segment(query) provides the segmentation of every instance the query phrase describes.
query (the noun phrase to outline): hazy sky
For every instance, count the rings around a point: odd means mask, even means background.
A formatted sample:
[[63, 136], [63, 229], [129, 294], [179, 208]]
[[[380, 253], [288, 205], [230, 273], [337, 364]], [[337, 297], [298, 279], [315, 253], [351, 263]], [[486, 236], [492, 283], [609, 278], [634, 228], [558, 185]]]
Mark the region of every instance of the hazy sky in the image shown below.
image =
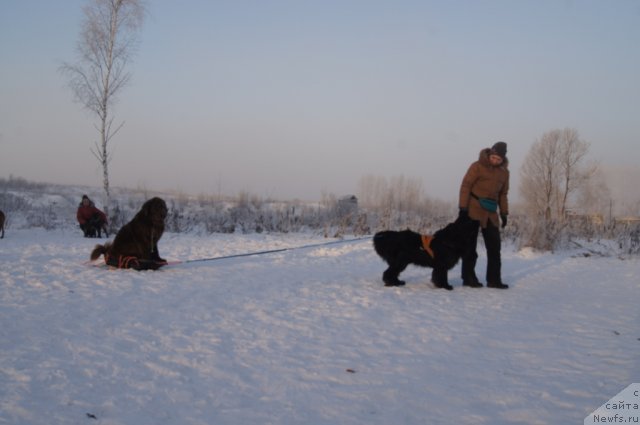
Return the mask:
[[[513, 193], [516, 197], [519, 168], [531, 145], [547, 131], [567, 127], [578, 129], [582, 139], [591, 144], [591, 156], [608, 166], [638, 166], [640, 154], [640, 1], [519, 1], [398, 1], [302, 0], [278, 1], [150, 0], [136, 56], [130, 66], [133, 78], [115, 105], [115, 120], [126, 124], [113, 140], [112, 185], [188, 192], [237, 194], [241, 189], [266, 198], [318, 200], [323, 192], [341, 195], [356, 193], [359, 179], [365, 175], [419, 177], [430, 197], [455, 200], [463, 174], [482, 148], [504, 139], [509, 145]], [[0, 177], [19, 176], [29, 180], [101, 186], [101, 169], [89, 149], [98, 138], [94, 117], [77, 104], [58, 69], [63, 62], [76, 62], [76, 49], [85, 1], [2, 0], [0, 10]]]

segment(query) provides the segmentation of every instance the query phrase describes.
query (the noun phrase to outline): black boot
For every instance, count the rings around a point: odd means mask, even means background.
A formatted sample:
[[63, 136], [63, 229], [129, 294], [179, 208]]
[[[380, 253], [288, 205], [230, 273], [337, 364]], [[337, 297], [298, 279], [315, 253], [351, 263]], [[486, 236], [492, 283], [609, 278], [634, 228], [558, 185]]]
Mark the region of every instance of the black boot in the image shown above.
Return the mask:
[[467, 281], [463, 281], [463, 286], [465, 286], [473, 288], [482, 288], [483, 286], [484, 285], [477, 280], [469, 280]]
[[490, 222], [489, 222], [486, 228], [481, 231], [483, 235], [487, 252], [487, 270], [486, 275], [487, 283], [487, 287], [499, 289], [508, 289], [508, 285], [504, 284], [501, 277], [501, 243], [499, 229]]

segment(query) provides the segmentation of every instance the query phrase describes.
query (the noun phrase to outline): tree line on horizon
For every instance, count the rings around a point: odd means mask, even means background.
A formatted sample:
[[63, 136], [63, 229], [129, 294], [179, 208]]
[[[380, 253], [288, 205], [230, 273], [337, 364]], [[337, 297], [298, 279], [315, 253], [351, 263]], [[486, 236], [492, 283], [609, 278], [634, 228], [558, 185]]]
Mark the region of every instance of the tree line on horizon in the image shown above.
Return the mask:
[[[196, 217], [173, 201], [169, 227], [176, 231], [183, 231], [204, 222], [208, 231], [289, 231], [300, 228], [324, 228], [327, 235], [335, 227], [337, 233], [351, 232], [361, 234], [381, 229], [411, 227], [418, 231], [432, 231], [456, 215], [457, 206], [428, 197], [423, 189], [421, 180], [402, 176], [386, 177], [370, 175], [360, 179], [358, 190], [359, 209], [345, 213], [335, 196], [326, 193], [317, 209], [304, 205], [287, 203], [264, 209], [265, 201], [247, 194], [240, 194], [231, 207], [220, 202], [211, 202], [212, 213], [200, 211]], [[522, 205], [514, 209], [504, 236], [517, 238], [520, 244], [540, 249], [553, 249], [578, 227], [582, 234], [592, 235], [609, 231], [615, 227], [611, 215], [611, 195], [597, 163], [587, 161], [589, 144], [581, 139], [576, 129], [567, 128], [548, 131], [532, 145], [520, 171]], [[63, 64], [60, 69], [66, 78], [76, 100], [97, 119], [95, 127], [101, 138], [91, 150], [103, 169], [104, 208], [114, 226], [125, 220], [128, 212], [117, 200], [113, 200], [108, 166], [112, 158], [108, 144], [125, 123], [115, 124], [113, 110], [117, 97], [127, 85], [131, 76], [127, 68], [138, 45], [138, 37], [147, 12], [143, 0], [93, 0], [83, 7], [84, 17], [77, 45], [78, 56], [76, 62]], [[609, 208], [609, 220], [602, 219]]]

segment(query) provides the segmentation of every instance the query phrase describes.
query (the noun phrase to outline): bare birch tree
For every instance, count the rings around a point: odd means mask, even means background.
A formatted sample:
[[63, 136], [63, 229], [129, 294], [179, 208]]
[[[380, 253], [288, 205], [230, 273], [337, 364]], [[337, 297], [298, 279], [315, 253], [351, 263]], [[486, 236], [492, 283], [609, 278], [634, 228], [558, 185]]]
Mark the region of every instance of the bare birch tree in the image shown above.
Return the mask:
[[112, 108], [117, 96], [130, 80], [131, 75], [126, 69], [136, 48], [138, 32], [142, 25], [145, 13], [144, 0], [91, 0], [83, 9], [85, 15], [78, 45], [79, 58], [75, 64], [64, 63], [59, 70], [68, 78], [68, 82], [76, 100], [98, 117], [98, 122], [95, 126], [100, 135], [100, 140], [91, 151], [101, 164], [103, 172], [103, 185], [106, 197], [105, 210], [107, 210], [110, 203], [109, 166], [111, 154], [108, 148], [109, 142], [123, 126], [124, 122], [114, 126]]
[[521, 171], [521, 192], [530, 212], [550, 218], [563, 218], [566, 214], [570, 200], [595, 171], [597, 167], [584, 165], [584, 161], [589, 147], [588, 143], [581, 140], [578, 133], [575, 129], [565, 129], [561, 130], [555, 130], [545, 133], [540, 140], [534, 143], [524, 161]]
[[542, 242], [533, 242], [533, 244], [546, 249], [553, 244], [558, 232], [562, 229], [569, 203], [587, 183], [589, 178], [596, 171], [597, 167], [584, 165], [584, 161], [590, 145], [579, 138], [578, 130], [566, 128], [559, 130], [554, 130], [546, 133], [531, 148], [524, 161], [521, 171], [521, 179], [520, 190], [529, 215], [535, 217], [536, 229], [532, 238]]

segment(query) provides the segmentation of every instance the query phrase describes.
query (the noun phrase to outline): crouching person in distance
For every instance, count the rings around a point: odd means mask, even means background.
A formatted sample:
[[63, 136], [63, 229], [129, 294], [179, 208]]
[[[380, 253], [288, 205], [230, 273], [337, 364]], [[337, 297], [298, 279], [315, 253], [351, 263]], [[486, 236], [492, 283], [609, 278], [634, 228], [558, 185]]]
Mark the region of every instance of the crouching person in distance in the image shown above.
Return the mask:
[[82, 200], [77, 210], [77, 219], [80, 227], [84, 233], [84, 237], [96, 237], [101, 238], [103, 230], [105, 233], [105, 237], [108, 237], [107, 224], [108, 222], [106, 214], [97, 208], [96, 208], [94, 203], [87, 195], [83, 195]]
[[158, 251], [158, 243], [164, 231], [167, 209], [165, 201], [160, 198], [156, 197], [145, 202], [140, 210], [133, 219], [119, 230], [113, 242], [102, 245], [96, 245], [90, 256], [91, 260], [95, 260], [104, 254], [105, 264], [120, 268], [132, 268], [136, 270], [155, 270], [168, 263], [161, 258]]

